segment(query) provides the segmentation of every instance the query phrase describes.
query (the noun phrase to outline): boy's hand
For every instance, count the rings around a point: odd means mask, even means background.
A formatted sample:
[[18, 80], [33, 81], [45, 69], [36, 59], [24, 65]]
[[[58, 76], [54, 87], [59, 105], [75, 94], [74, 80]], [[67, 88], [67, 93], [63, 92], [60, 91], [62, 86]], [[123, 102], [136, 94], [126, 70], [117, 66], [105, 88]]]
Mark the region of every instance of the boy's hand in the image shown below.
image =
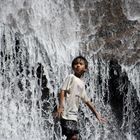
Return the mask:
[[55, 117], [61, 118], [62, 114], [63, 114], [64, 108], [62, 107], [58, 107], [57, 110], [56, 114], [55, 112]]
[[106, 123], [107, 121], [104, 117], [103, 119], [99, 113], [95, 115], [97, 116], [96, 117], [100, 123]]

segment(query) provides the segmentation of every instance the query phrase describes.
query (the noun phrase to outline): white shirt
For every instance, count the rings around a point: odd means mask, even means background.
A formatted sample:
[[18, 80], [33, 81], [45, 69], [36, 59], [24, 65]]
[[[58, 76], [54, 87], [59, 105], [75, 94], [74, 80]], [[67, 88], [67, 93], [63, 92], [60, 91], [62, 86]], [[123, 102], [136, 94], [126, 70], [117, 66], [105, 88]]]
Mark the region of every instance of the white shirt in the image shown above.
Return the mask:
[[64, 111], [62, 117], [63, 118], [67, 120], [73, 120], [77, 121], [79, 105], [80, 103], [80, 99], [85, 102], [89, 101], [89, 99], [86, 93], [85, 89], [85, 85], [83, 81], [79, 78], [72, 74], [70, 74], [65, 80], [61, 88], [61, 90], [64, 90], [65, 92], [65, 99], [63, 104], [64, 106]]

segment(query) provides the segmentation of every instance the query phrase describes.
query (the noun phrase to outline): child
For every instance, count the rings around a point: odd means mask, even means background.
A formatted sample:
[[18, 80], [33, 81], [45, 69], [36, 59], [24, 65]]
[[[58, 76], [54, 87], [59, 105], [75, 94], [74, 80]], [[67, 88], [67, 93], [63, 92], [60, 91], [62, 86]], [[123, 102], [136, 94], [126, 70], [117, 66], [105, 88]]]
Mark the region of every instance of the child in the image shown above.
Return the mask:
[[100, 122], [105, 122], [105, 119], [101, 117], [99, 113], [98, 114], [95, 108], [90, 101], [90, 100], [87, 95], [85, 89], [85, 85], [82, 79], [83, 75], [87, 70], [88, 68], [88, 64], [87, 60], [83, 57], [81, 56], [77, 56], [72, 62], [72, 68], [74, 72], [74, 74], [70, 74], [65, 80], [61, 88], [59, 106], [57, 110], [56, 116], [60, 118], [61, 118], [61, 120], [62, 134], [66, 136], [67, 138], [67, 140], [78, 140], [78, 138], [77, 136], [79, 132], [78, 133], [77, 122], [78, 112], [80, 101], [80, 99], [87, 105], [94, 114], [99, 121]]

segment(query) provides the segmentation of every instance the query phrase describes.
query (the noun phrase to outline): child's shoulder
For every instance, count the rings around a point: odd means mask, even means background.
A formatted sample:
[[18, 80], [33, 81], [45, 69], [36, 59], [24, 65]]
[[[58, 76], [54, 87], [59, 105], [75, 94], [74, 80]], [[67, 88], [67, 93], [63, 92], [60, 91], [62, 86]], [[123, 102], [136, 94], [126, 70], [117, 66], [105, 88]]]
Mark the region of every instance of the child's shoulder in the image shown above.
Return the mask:
[[73, 75], [75, 74], [70, 74], [65, 77], [69, 78], [76, 77]]
[[75, 77], [75, 75], [73, 74], [69, 74], [70, 77]]
[[77, 77], [73, 74], [68, 74], [70, 75], [67, 75], [65, 79], [67, 79], [72, 80], [76, 78]]

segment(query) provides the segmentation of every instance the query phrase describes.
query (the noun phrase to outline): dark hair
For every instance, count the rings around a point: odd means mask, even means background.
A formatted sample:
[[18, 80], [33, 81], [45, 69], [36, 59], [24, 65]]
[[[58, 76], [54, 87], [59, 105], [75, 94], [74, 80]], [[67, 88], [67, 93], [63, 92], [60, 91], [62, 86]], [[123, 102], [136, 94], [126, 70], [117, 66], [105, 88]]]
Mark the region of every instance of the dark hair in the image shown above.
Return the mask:
[[85, 68], [88, 69], [88, 62], [85, 57], [81, 56], [77, 56], [77, 57], [73, 59], [72, 64], [72, 68], [73, 68], [77, 60], [79, 59], [83, 60], [85, 64]]

